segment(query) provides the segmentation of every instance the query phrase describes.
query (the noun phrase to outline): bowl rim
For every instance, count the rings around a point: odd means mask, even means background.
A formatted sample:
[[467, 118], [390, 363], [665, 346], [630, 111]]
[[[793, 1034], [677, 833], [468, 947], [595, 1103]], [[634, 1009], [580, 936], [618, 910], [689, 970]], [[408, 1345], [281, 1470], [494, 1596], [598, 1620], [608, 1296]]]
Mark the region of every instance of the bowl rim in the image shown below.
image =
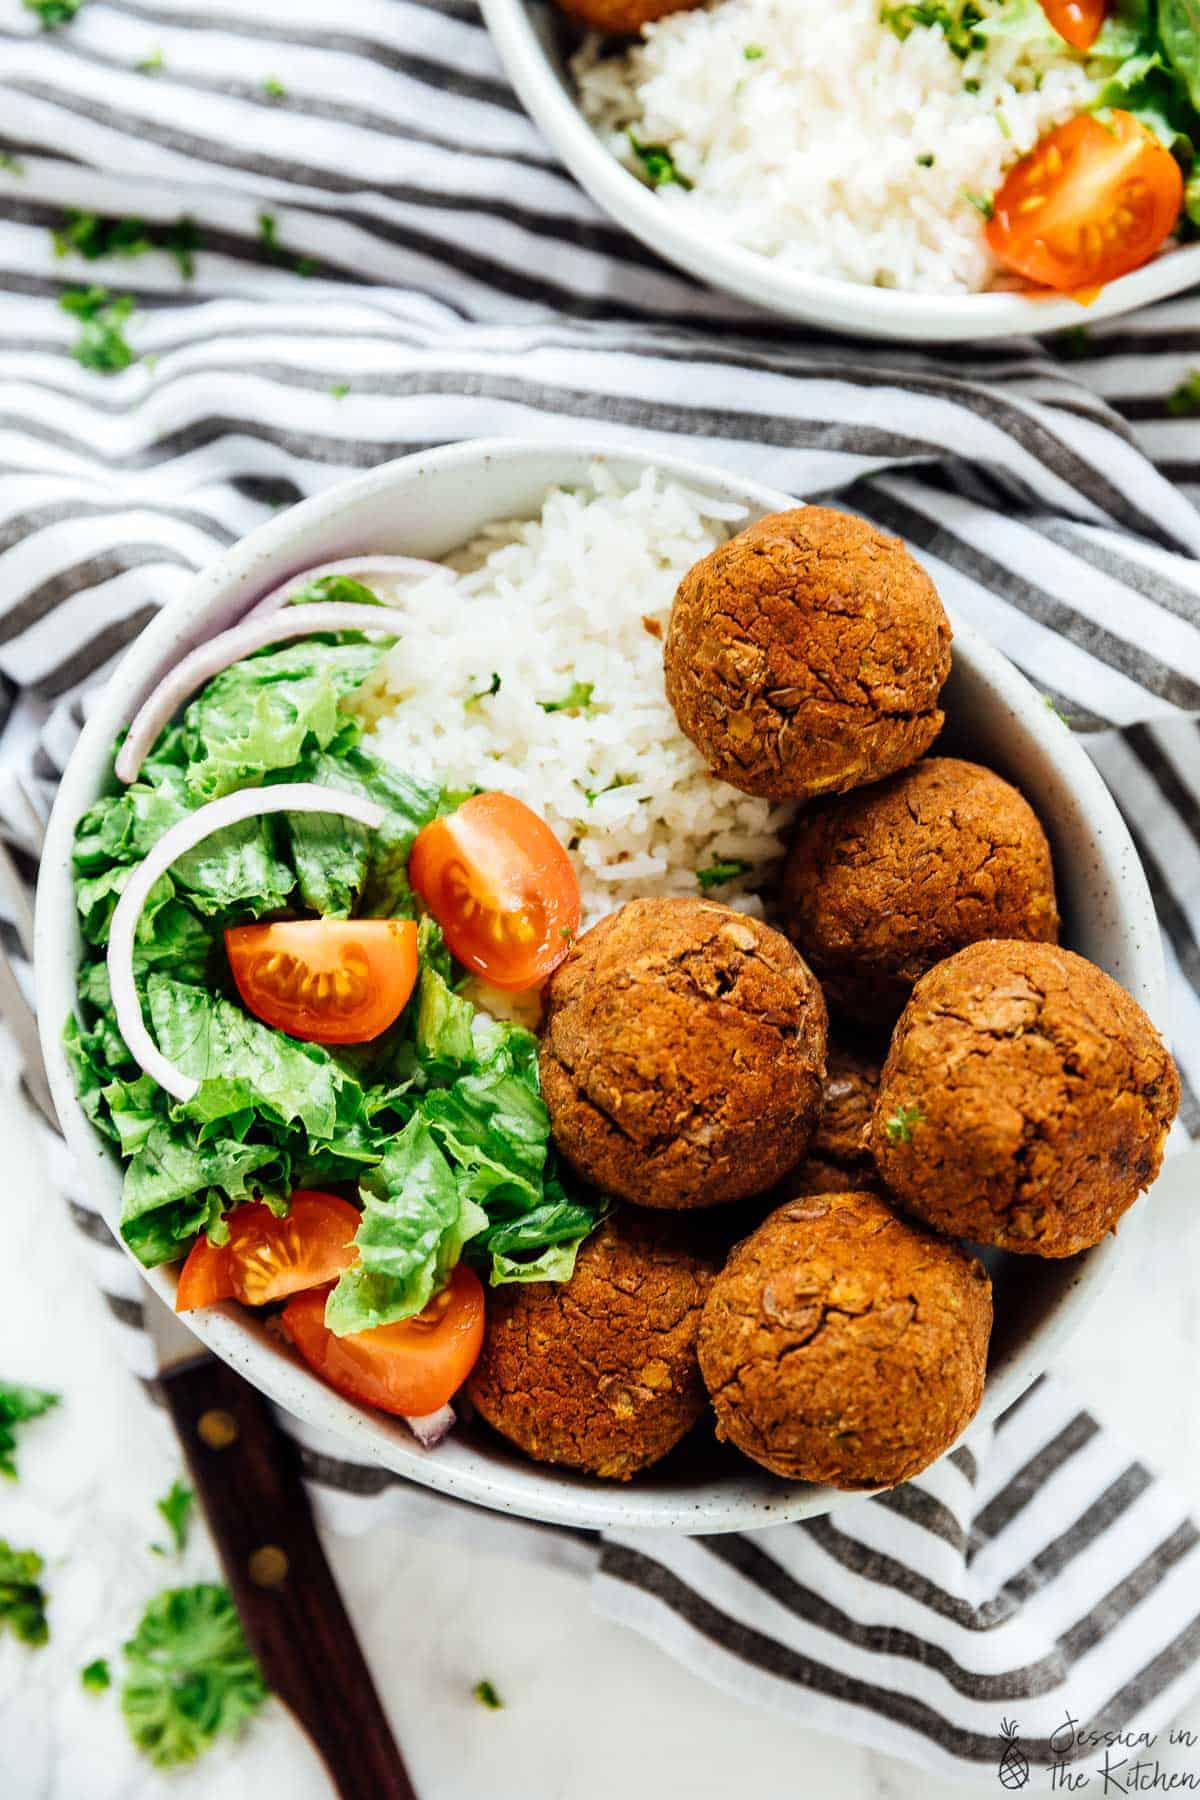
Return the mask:
[[[739, 502], [758, 514], [794, 506], [794, 496], [712, 466], [582, 436], [563, 440], [481, 439], [416, 453], [341, 481], [252, 531], [199, 572], [190, 588], [164, 608], [129, 645], [96, 698], [61, 780], [42, 851], [35, 917], [35, 966], [40, 1034], [53, 1100], [69, 1146], [86, 1181], [94, 1172], [116, 1243], [162, 1300], [172, 1304], [176, 1275], [167, 1269], [145, 1270], [114, 1229], [120, 1186], [110, 1151], [83, 1112], [63, 1046], [61, 1025], [75, 1007], [79, 934], [69, 860], [74, 826], [110, 775], [112, 742], [145, 689], [178, 654], [181, 642], [199, 641], [230, 621], [229, 596], [240, 589], [239, 613], [250, 605], [245, 583], [287, 575], [287, 546], [316, 529], [332, 530], [346, 508], [419, 484], [426, 476], [459, 473], [477, 478], [492, 464], [557, 457], [607, 463], [633, 470], [653, 467], [710, 495]], [[350, 1403], [269, 1342], [262, 1326], [229, 1303], [182, 1319], [199, 1340], [300, 1421], [345, 1441], [348, 1455], [381, 1465], [436, 1491], [522, 1517], [586, 1529], [668, 1529], [704, 1533], [760, 1528], [816, 1515], [857, 1496], [810, 1484], [781, 1482], [769, 1492], [721, 1494], [725, 1475], [681, 1498], [643, 1486], [606, 1484], [530, 1463], [489, 1465], [486, 1473], [454, 1469], [436, 1452], [423, 1451], [399, 1423]], [[1062, 772], [1085, 815], [1111, 887], [1136, 980], [1128, 983], [1161, 1031], [1166, 1028], [1167, 988], [1160, 932], [1146, 878], [1114, 801], [1088, 754], [1052, 714], [1026, 676], [961, 620], [954, 619], [955, 651], [1017, 718], [1042, 754]], [[1112, 1235], [1077, 1260], [1078, 1278], [1017, 1356], [989, 1386], [970, 1430], [994, 1418], [1028, 1388], [1079, 1324], [1112, 1273], [1117, 1244]]]
[[532, 21], [528, 0], [480, 0], [482, 13], [505, 70], [525, 108], [566, 167], [596, 203], [650, 249], [698, 279], [783, 316], [840, 333], [921, 343], [978, 342], [1051, 333], [1111, 318], [1179, 293], [1200, 279], [1200, 244], [1178, 246], [1104, 287], [1088, 304], [1064, 294], [1044, 297], [1002, 292], [942, 296], [914, 294], [786, 268], [774, 260], [736, 244], [707, 240], [615, 158], [601, 142], [559, 80]]

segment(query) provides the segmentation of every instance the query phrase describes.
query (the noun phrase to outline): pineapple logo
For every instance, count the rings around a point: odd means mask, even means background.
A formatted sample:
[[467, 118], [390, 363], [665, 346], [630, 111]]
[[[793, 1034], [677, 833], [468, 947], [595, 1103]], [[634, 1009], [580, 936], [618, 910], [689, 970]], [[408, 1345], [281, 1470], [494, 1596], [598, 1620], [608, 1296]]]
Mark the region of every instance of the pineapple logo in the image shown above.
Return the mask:
[[1001, 1735], [1005, 1742], [1005, 1747], [999, 1764], [998, 1773], [1001, 1785], [1007, 1790], [1015, 1792], [1027, 1787], [1030, 1779], [1029, 1761], [1020, 1747], [1017, 1723], [1004, 1718], [1001, 1723]]

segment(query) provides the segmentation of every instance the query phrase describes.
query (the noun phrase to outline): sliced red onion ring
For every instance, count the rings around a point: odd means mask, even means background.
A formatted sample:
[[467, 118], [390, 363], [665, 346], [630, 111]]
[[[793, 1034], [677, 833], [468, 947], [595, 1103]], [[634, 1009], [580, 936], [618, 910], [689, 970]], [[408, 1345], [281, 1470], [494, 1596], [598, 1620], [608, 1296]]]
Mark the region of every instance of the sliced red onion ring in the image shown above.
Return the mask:
[[290, 812], [337, 814], [377, 831], [388, 816], [385, 809], [368, 799], [314, 783], [296, 783], [244, 790], [207, 803], [171, 827], [130, 875], [112, 916], [107, 957], [107, 966], [118, 1027], [131, 1055], [143, 1070], [176, 1099], [186, 1103], [198, 1093], [200, 1083], [185, 1075], [159, 1051], [145, 1026], [134, 979], [132, 960], [136, 929], [152, 886], [182, 854], [220, 829], [260, 815]]
[[432, 1448], [442, 1441], [456, 1423], [456, 1414], [448, 1403], [430, 1414], [405, 1418], [405, 1422], [425, 1449]]
[[401, 555], [362, 555], [322, 564], [299, 572], [262, 598], [246, 616], [247, 620], [272, 612], [287, 603], [289, 596], [301, 587], [330, 576], [345, 576], [359, 581], [369, 588], [371, 576], [381, 576], [414, 582], [424, 580], [435, 574], [454, 574], [439, 563]]
[[398, 637], [406, 621], [401, 611], [362, 604], [316, 603], [301, 609], [248, 620], [202, 644], [181, 660], [157, 685], [137, 712], [115, 760], [115, 773], [122, 782], [134, 782], [160, 731], [199, 688], [226, 668], [270, 644], [306, 637], [318, 632], [348, 630], [381, 632]]

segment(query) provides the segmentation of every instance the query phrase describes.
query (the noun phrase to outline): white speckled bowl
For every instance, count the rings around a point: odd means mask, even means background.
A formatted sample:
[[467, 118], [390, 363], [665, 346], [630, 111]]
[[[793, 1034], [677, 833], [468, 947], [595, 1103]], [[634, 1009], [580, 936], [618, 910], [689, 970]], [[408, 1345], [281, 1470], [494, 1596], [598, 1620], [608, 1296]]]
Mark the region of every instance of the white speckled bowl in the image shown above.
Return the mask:
[[[110, 747], [143, 693], [183, 651], [239, 618], [256, 598], [295, 571], [356, 552], [402, 552], [437, 558], [459, 546], [489, 520], [534, 513], [551, 484], [582, 484], [597, 459], [634, 478], [644, 461], [583, 441], [555, 445], [492, 441], [455, 446], [403, 459], [342, 483], [263, 526], [198, 575], [189, 595], [163, 611], [129, 649], [90, 715], [63, 780], [45, 846], [38, 895], [36, 965], [43, 1043], [54, 1099], [70, 1144], [109, 1223], [116, 1229], [122, 1184], [117, 1159], [82, 1113], [61, 1044], [62, 1026], [73, 1006], [79, 943], [69, 865], [76, 820], [113, 782]], [[425, 1485], [499, 1510], [578, 1527], [661, 1527], [702, 1533], [753, 1528], [821, 1513], [835, 1501], [831, 1490], [781, 1482], [707, 1441], [689, 1441], [662, 1466], [628, 1485], [607, 1484], [530, 1463], [481, 1430], [464, 1427], [433, 1452], [421, 1451], [402, 1424], [344, 1401], [291, 1357], [248, 1312], [229, 1305], [186, 1315], [186, 1323], [209, 1347], [294, 1415], [343, 1439], [347, 1454], [383, 1465]], [[1157, 926], [1145, 880], [1126, 829], [1090, 760], [1028, 682], [998, 653], [959, 623], [946, 701], [955, 745], [1008, 774], [1027, 794], [1052, 836], [1068, 944], [1096, 961], [1134, 994], [1161, 1028], [1165, 1025], [1165, 981]], [[1066, 1264], [1001, 1258], [997, 1278], [997, 1324], [982, 1417], [993, 1417], [1025, 1389], [1063, 1343], [1102, 1284], [1119, 1247], [1113, 1239]], [[711, 493], [746, 504], [754, 517], [794, 504], [787, 495], [664, 455], [658, 466]], [[173, 1298], [175, 1272], [161, 1268], [146, 1277], [163, 1299]]]
[[580, 111], [565, 62], [569, 25], [551, 0], [480, 0], [481, 8], [504, 67], [523, 104], [557, 155], [595, 202], [649, 248], [697, 278], [786, 317], [842, 333], [919, 342], [981, 341], [1059, 330], [1116, 316], [1189, 288], [1200, 279], [1200, 243], [1174, 249], [1105, 287], [1088, 306], [1064, 295], [1035, 296], [1000, 291], [954, 296], [911, 294], [788, 269], [774, 259], [708, 235], [688, 222], [686, 209], [669, 206], [613, 157]]

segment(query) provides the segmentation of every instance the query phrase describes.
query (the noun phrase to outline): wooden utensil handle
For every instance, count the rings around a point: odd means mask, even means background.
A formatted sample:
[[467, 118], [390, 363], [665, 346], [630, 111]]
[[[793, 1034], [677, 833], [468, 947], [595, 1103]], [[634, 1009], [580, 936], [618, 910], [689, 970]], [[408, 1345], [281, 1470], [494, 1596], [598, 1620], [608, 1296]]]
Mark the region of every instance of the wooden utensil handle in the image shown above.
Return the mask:
[[417, 1800], [317, 1535], [294, 1444], [278, 1429], [262, 1396], [218, 1358], [208, 1358], [165, 1375], [162, 1385], [249, 1641], [269, 1687], [289, 1707], [320, 1753], [342, 1800]]

